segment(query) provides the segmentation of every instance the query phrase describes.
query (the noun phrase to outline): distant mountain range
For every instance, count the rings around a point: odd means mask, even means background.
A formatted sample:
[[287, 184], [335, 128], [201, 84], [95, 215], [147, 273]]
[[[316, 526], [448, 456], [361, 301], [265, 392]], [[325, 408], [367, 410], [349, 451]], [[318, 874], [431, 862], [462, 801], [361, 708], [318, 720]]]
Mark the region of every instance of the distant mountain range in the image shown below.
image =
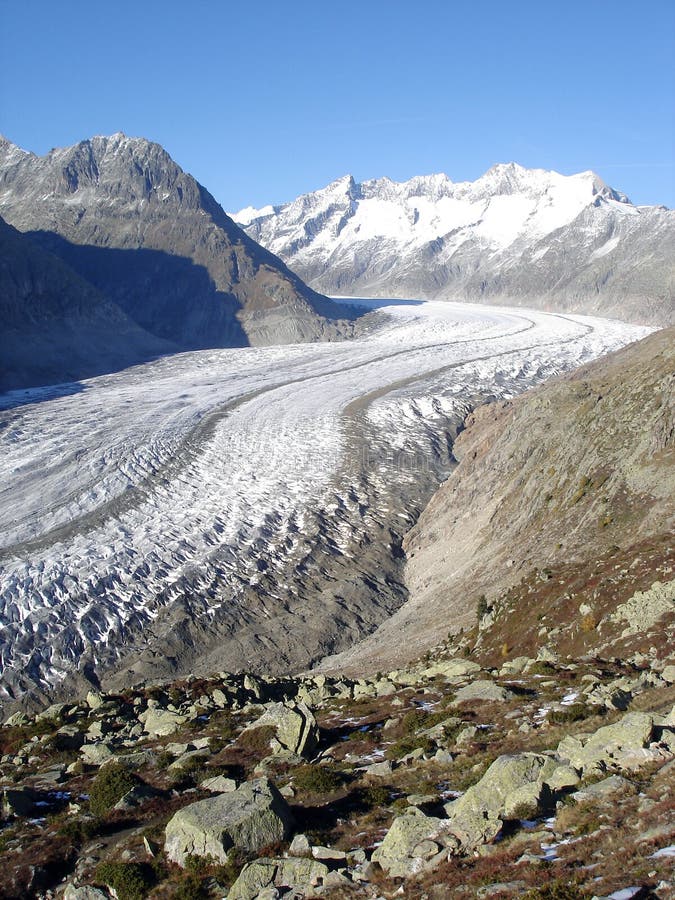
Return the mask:
[[118, 135], [99, 137], [38, 157], [0, 137], [0, 216], [17, 231], [2, 227], [2, 286], [3, 335], [0, 362], [0, 388], [77, 378], [139, 362], [162, 352], [199, 348], [284, 343], [330, 337], [341, 329], [336, 319], [345, 313], [309, 288], [269, 252], [260, 247], [232, 222], [205, 188], [179, 168], [162, 147], [146, 140]]
[[233, 215], [250, 236], [284, 260], [303, 280], [324, 293], [356, 296], [441, 298], [528, 306], [606, 315], [641, 323], [666, 324], [674, 321], [675, 273], [675, 212], [662, 207], [634, 206], [625, 195], [609, 187], [592, 171], [570, 176], [511, 164], [495, 166], [474, 182], [454, 183], [445, 175], [420, 176], [399, 184], [385, 177], [358, 183], [350, 175], [282, 206], [244, 209]]

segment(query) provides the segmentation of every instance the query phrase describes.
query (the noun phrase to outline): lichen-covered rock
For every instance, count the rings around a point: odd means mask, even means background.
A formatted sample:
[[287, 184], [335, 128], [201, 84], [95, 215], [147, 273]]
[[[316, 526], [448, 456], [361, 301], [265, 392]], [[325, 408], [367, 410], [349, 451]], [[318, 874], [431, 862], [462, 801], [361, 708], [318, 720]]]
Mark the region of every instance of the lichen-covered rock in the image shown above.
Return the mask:
[[275, 738], [272, 742], [273, 750], [284, 751], [307, 757], [311, 755], [318, 742], [318, 727], [314, 716], [309, 708], [303, 703], [293, 703], [285, 704], [280, 702], [270, 704], [262, 715], [249, 727], [253, 729], [266, 726], [271, 726], [275, 728]]
[[455, 658], [436, 662], [424, 670], [421, 675], [431, 678], [439, 675], [448, 678], [459, 678], [474, 675], [481, 671], [481, 666], [477, 663], [467, 659]]
[[[585, 774], [604, 771], [607, 766], [614, 765], [620, 768], [633, 768], [639, 760], [635, 757], [647, 747], [652, 736], [654, 720], [651, 714], [635, 712], [626, 714], [622, 719], [612, 725], [604, 726], [591, 735], [568, 736], [560, 742], [557, 752], [560, 757], [568, 759], [571, 765]], [[648, 755], [643, 761], [648, 762]]]
[[147, 711], [144, 715], [144, 731], [151, 736], [160, 737], [172, 734], [188, 721], [188, 717], [172, 711], [159, 708], [154, 708]]
[[457, 691], [455, 697], [454, 704], [457, 704], [468, 701], [495, 701], [502, 702], [514, 696], [512, 692], [505, 688], [489, 680], [478, 680], [467, 685]]
[[542, 755], [531, 753], [500, 756], [490, 767], [480, 781], [459, 798], [445, 805], [452, 833], [456, 835], [465, 849], [471, 849], [495, 838], [501, 830], [503, 820], [528, 817], [539, 813], [550, 799], [550, 790], [546, 782], [547, 777], [558, 768], [557, 762]]
[[220, 862], [227, 862], [229, 850], [234, 847], [249, 852], [255, 852], [263, 847], [286, 838], [291, 832], [293, 821], [289, 807], [274, 785], [266, 777], [242, 784], [237, 790], [191, 804], [178, 811], [166, 826], [165, 850], [169, 859], [183, 866], [188, 856], [212, 856]]
[[269, 859], [264, 858], [253, 861], [245, 866], [228, 893], [228, 900], [254, 900], [268, 887], [284, 888], [304, 894], [324, 882], [329, 872], [328, 868], [325, 864], [307, 858]]
[[68, 885], [65, 890], [63, 896], [63, 900], [109, 900], [109, 894], [105, 891], [90, 885], [77, 887], [73, 885]]
[[391, 877], [406, 877], [419, 872], [425, 867], [425, 862], [429, 859], [428, 850], [432, 841], [447, 831], [447, 824], [443, 819], [416, 814], [407, 814], [395, 818], [381, 845], [372, 854], [372, 861], [379, 863], [383, 870]]

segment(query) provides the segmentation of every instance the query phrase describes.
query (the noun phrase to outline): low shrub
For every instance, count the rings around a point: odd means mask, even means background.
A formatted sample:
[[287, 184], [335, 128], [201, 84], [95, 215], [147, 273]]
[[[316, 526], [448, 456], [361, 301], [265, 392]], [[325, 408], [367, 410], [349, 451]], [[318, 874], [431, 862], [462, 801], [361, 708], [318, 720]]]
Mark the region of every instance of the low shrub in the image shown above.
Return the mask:
[[293, 771], [293, 785], [301, 791], [317, 794], [326, 794], [333, 793], [343, 785], [343, 779], [339, 772], [332, 767], [313, 764], [308, 764], [299, 767]]
[[139, 783], [139, 779], [125, 767], [117, 763], [112, 763], [102, 768], [92, 782], [89, 793], [89, 807], [94, 816], [105, 816], [112, 808], [125, 794]]
[[95, 874], [96, 883], [104, 885], [114, 890], [119, 900], [143, 900], [155, 883], [155, 877], [152, 869], [148, 864], [128, 862], [103, 862], [97, 868]]
[[564, 709], [551, 710], [548, 715], [549, 722], [553, 724], [565, 724], [579, 721], [594, 715], [596, 711], [583, 702], [577, 702], [563, 708]]

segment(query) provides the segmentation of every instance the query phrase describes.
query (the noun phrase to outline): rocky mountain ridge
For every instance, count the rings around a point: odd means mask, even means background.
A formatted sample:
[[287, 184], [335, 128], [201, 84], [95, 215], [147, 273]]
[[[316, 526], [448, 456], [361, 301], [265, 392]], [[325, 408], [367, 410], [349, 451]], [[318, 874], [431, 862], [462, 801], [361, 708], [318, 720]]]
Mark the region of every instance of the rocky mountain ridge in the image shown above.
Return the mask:
[[601, 314], [643, 323], [666, 324], [673, 323], [675, 214], [664, 207], [635, 207], [624, 194], [609, 187], [592, 171], [570, 176], [511, 164], [495, 166], [474, 182], [453, 183], [445, 174], [420, 176], [399, 184], [385, 177], [358, 183], [349, 175], [289, 203], [257, 210], [250, 207], [232, 215], [255, 240], [272, 250], [312, 286], [327, 293], [357, 296], [446, 298]]
[[178, 349], [287, 343], [335, 336], [341, 331], [337, 319], [345, 316], [329, 301], [310, 290], [273, 255], [256, 245], [226, 215], [206, 189], [179, 168], [163, 148], [147, 140], [118, 134], [108, 137], [98, 137], [37, 157], [0, 138], [0, 213], [9, 224], [30, 237], [33, 242], [58, 257], [151, 336]]

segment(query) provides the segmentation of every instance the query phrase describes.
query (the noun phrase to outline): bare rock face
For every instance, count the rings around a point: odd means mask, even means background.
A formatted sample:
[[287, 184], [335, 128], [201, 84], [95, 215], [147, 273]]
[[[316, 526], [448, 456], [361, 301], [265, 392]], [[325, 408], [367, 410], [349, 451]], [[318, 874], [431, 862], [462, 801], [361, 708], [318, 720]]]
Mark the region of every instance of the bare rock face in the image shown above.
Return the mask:
[[0, 335], [0, 391], [21, 387], [75, 380], [100, 374], [115, 368], [140, 362], [175, 349], [171, 343], [147, 332], [114, 303], [65, 263], [0, 218], [0, 319], [3, 325]]
[[140, 327], [158, 339], [183, 349], [295, 342], [335, 335], [335, 323], [325, 316], [335, 317], [335, 305], [307, 287], [272, 254], [258, 246], [231, 221], [214, 199], [196, 180], [182, 171], [160, 145], [117, 134], [110, 137], [96, 137], [69, 148], [53, 150], [41, 158], [0, 138], [0, 213], [13, 226], [58, 257]]
[[237, 790], [191, 804], [179, 810], [167, 824], [165, 847], [169, 859], [184, 867], [188, 856], [211, 856], [223, 863], [227, 861], [229, 852], [232, 847], [249, 852], [254, 852], [268, 845], [276, 843], [289, 835], [292, 827], [292, 817], [289, 807], [271, 782], [266, 777], [242, 784]]

